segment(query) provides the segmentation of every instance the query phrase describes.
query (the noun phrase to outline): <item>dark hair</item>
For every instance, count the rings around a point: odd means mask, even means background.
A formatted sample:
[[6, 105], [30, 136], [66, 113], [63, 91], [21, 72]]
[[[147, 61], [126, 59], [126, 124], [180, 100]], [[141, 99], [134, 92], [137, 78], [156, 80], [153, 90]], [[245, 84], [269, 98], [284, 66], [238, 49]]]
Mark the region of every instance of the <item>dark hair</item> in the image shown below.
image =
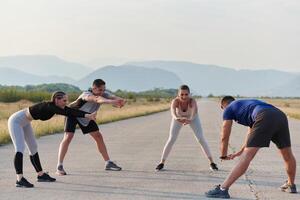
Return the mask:
[[235, 98], [231, 96], [224, 96], [221, 101], [221, 105], [225, 104], [224, 103], [228, 104], [235, 100]]
[[106, 84], [102, 79], [95, 79], [93, 82], [93, 86], [99, 87]]
[[57, 91], [53, 93], [52, 92], [51, 101], [51, 102], [55, 103], [56, 98], [57, 99], [61, 99], [67, 94], [65, 92], [61, 91]]
[[187, 90], [190, 94], [190, 88], [186, 85], [181, 85], [180, 88], [180, 90]]

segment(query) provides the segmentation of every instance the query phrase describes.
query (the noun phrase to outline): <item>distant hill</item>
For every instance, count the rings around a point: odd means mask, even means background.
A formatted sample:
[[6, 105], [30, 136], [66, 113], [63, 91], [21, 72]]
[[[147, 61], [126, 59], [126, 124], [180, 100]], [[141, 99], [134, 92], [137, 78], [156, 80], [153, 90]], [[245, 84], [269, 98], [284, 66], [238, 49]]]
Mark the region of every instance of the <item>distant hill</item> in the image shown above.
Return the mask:
[[23, 87], [21, 86], [10, 86], [0, 85], [0, 89], [4, 90], [11, 89], [18, 91], [39, 92], [47, 92], [51, 93], [57, 91], [63, 91], [67, 93], [79, 93], [83, 91], [81, 89], [76, 86], [70, 84], [60, 83], [52, 83], [50, 84], [31, 85], [27, 85]]
[[65, 83], [75, 85], [83, 89], [87, 89], [95, 78], [103, 78], [107, 83], [107, 88], [114, 91], [118, 89], [137, 92], [162, 88], [167, 89], [176, 88], [183, 83], [188, 84], [194, 94], [201, 95], [223, 95], [228, 94], [246, 96], [272, 96], [291, 97], [300, 96], [299, 86], [300, 73], [291, 73], [274, 70], [239, 70], [213, 65], [198, 64], [189, 62], [175, 61], [156, 61], [132, 62], [119, 66], [108, 66], [101, 68], [95, 70], [80, 64], [65, 61], [55, 56], [39, 55], [31, 56], [18, 56], [0, 57], [0, 85], [18, 85], [22, 86], [29, 85], [34, 85], [46, 83]]
[[150, 68], [139, 67], [131, 65], [121, 66], [109, 66], [98, 69], [76, 83], [76, 85], [83, 89], [87, 88], [91, 86], [93, 80], [97, 78], [101, 78], [105, 80], [107, 84], [107, 88], [113, 91], [120, 89], [130, 91], [141, 91], [150, 90], [156, 88], [165, 88], [167, 89], [176, 87], [182, 83], [179, 77], [175, 74], [166, 70]]
[[70, 84], [60, 83], [52, 83], [50, 84], [31, 85], [26, 85], [24, 88], [24, 90], [29, 91], [44, 91], [52, 93], [52, 92], [59, 91], [63, 91], [67, 93], [78, 93], [82, 92], [79, 87]]
[[42, 76], [63, 76], [63, 77], [67, 76], [73, 79], [77, 79], [81, 78], [90, 73], [92, 69], [83, 65], [77, 63], [71, 62], [66, 61], [55, 56], [47, 55], [17, 55], [19, 56], [14, 56], [0, 57], [0, 69], [5, 68], [16, 69], [21, 71], [28, 72], [35, 75]]
[[0, 68], [0, 84], [3, 85], [16, 85], [23, 86], [31, 84], [34, 85], [44, 83], [72, 83], [75, 81], [74, 80], [67, 77], [51, 76], [41, 76], [35, 75], [18, 70], [10, 68]]
[[275, 88], [274, 88], [267, 92], [265, 96], [273, 96], [290, 97], [300, 97], [300, 74], [299, 76], [295, 78], [287, 83], [282, 85], [282, 86]]
[[[134, 65], [151, 68], [157, 68], [167, 70], [175, 73], [185, 83], [189, 84], [198, 94], [207, 95], [211, 93], [215, 95], [222, 95], [227, 94], [249, 96], [258, 96], [267, 94], [271, 96], [294, 96], [293, 92], [289, 93], [285, 91], [284, 86], [289, 83], [298, 76], [297, 74], [273, 70], [238, 70], [212, 65], [197, 64], [188, 62], [166, 61], [148, 61], [144, 62], [131, 62], [126, 64]], [[274, 90], [277, 88], [281, 88], [281, 90]]]

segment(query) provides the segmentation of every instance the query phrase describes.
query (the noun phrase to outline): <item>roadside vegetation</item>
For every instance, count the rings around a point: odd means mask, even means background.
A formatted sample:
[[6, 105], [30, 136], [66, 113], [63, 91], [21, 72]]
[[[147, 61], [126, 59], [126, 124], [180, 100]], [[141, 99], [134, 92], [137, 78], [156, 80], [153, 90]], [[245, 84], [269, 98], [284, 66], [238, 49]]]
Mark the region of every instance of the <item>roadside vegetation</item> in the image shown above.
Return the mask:
[[[295, 97], [291, 98], [285, 97], [287, 98], [281, 97], [252, 97], [255, 98], [260, 99], [277, 107], [283, 111], [290, 117], [297, 119], [300, 119], [300, 97]], [[207, 97], [209, 98], [217, 101], [221, 100], [222, 97], [220, 96], [215, 96], [212, 94], [211, 94]], [[237, 96], [234, 98], [253, 98], [251, 97], [247, 97]]]
[[[25, 87], [8, 87], [0, 86], [0, 144], [10, 143], [11, 141], [8, 131], [7, 125], [7, 121], [10, 115], [17, 111], [25, 108], [38, 102], [49, 100], [53, 91], [60, 90], [66, 91], [69, 96], [69, 100], [73, 101], [82, 91], [66, 84], [44, 84], [44, 85]], [[120, 109], [107, 105], [103, 105], [100, 112], [98, 112], [97, 121], [98, 124], [102, 124], [116, 121], [141, 116], [143, 116], [167, 110], [169, 109], [170, 100], [177, 94], [177, 90], [173, 89], [168, 90], [160, 89], [154, 89], [154, 90], [137, 93], [119, 90], [113, 93], [128, 100], [126, 106]], [[37, 137], [58, 133], [63, 131], [64, 120], [64, 116], [56, 116], [46, 122], [38, 121], [32, 121], [33, 128]]]

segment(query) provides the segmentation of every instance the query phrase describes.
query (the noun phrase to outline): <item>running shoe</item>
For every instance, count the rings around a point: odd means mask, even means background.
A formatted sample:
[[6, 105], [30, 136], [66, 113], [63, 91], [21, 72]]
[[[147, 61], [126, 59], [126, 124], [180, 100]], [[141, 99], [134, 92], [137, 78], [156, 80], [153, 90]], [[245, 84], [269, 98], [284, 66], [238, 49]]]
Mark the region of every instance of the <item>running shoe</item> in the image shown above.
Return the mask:
[[29, 182], [23, 177], [22, 177], [20, 181], [16, 181], [16, 187], [29, 188], [31, 188], [35, 186]]
[[218, 186], [215, 186], [215, 188], [205, 193], [205, 196], [209, 198], [220, 198], [229, 199], [230, 197], [229, 192], [228, 194], [228, 189], [224, 190], [221, 190], [221, 189], [220, 185], [216, 185]]
[[40, 182], [52, 182], [56, 181], [56, 179], [51, 177], [46, 173], [42, 173], [44, 174], [40, 176], [37, 176], [37, 181]]
[[296, 185], [295, 184], [291, 185], [287, 183], [289, 182], [287, 180], [281, 187], [280, 185], [280, 190], [284, 192], [291, 193], [297, 193]]
[[120, 171], [123, 169], [114, 163], [115, 162], [110, 161], [106, 164], [105, 169], [106, 170], [116, 171]]
[[66, 171], [64, 170], [63, 165], [60, 165], [57, 167], [56, 174], [62, 176], [67, 175]]
[[164, 168], [164, 164], [162, 163], [161, 163], [156, 167], [156, 171], [160, 171]]
[[211, 163], [210, 165], [210, 169], [213, 171], [218, 171], [218, 168], [216, 164], [215, 163]]

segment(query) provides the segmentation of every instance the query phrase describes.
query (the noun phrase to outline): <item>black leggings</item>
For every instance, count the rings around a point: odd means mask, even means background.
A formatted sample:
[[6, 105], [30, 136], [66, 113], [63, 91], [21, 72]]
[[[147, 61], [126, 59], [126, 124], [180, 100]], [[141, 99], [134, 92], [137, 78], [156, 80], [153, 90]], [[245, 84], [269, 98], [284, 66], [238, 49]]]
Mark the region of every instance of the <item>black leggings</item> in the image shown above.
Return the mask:
[[[14, 160], [14, 164], [16, 172], [16, 174], [23, 174], [23, 154], [20, 152], [16, 152]], [[31, 162], [34, 167], [36, 171], [37, 172], [41, 172], [42, 170], [42, 169], [38, 153], [37, 153], [33, 155], [30, 155], [30, 158]]]

